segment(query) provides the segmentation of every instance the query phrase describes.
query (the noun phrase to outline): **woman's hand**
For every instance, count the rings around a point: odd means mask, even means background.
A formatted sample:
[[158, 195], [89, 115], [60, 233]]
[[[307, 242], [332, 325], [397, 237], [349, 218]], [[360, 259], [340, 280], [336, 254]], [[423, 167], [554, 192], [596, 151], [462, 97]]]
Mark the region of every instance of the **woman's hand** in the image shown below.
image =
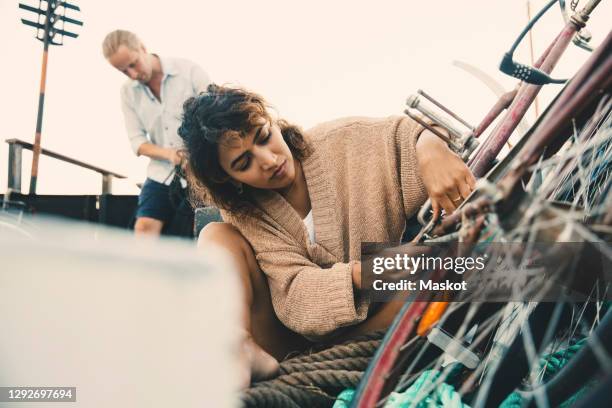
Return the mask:
[[441, 209], [445, 210], [446, 214], [452, 213], [471, 192], [475, 185], [475, 178], [465, 163], [443, 141], [426, 128], [421, 134], [417, 142], [416, 147], [418, 164], [421, 176], [431, 201], [434, 218], [438, 217]]
[[352, 264], [351, 273], [352, 281], [355, 291], [357, 291], [361, 290], [362, 286], [361, 267], [361, 262], [355, 262]]

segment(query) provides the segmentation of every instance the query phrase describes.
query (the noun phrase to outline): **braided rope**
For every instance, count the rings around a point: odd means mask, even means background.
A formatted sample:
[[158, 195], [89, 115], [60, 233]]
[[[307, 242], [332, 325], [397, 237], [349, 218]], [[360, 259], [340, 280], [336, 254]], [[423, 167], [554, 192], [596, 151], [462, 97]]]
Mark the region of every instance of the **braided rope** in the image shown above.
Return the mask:
[[[583, 338], [567, 348], [545, 356], [540, 359], [540, 365], [544, 370], [544, 380], [548, 379], [558, 373], [581, 348], [586, 342], [586, 338]], [[513, 392], [504, 400], [500, 406], [502, 408], [520, 408], [525, 404], [522, 395], [517, 392]], [[571, 405], [580, 397], [581, 393], [580, 390], [566, 401]]]
[[550, 377], [560, 371], [567, 363], [582, 347], [586, 341], [586, 338], [583, 338], [572, 345], [565, 349], [560, 350], [552, 354], [547, 355], [540, 359], [540, 366], [544, 368], [546, 378]]
[[281, 408], [300, 408], [300, 405], [291, 397], [279, 390], [270, 388], [258, 387], [254, 387], [245, 391], [242, 395], [242, 400], [244, 407], [253, 408], [258, 407]]
[[245, 407], [252, 408], [260, 407], [271, 408], [281, 408], [307, 407], [311, 408], [331, 406], [336, 399], [335, 395], [342, 389], [356, 387], [376, 350], [381, 342], [384, 332], [376, 332], [361, 337], [354, 342], [337, 345], [327, 349], [309, 354], [299, 356], [283, 361], [280, 365], [281, 375], [274, 379], [256, 384], [243, 392], [242, 399]]
[[[264, 385], [258, 384], [252, 388], [246, 391], [246, 394], [252, 396], [255, 392], [255, 404], [248, 406], [257, 407], [268, 407], [269, 398], [268, 393], [273, 394], [281, 394], [294, 404], [300, 407], [318, 407], [316, 406], [328, 407], [334, 401], [334, 397], [320, 390], [319, 388], [311, 386], [297, 386], [291, 385], [281, 382], [276, 382]], [[282, 407], [287, 406], [282, 404]]]
[[318, 406], [329, 407], [336, 398], [321, 389], [331, 389], [354, 388], [359, 382], [364, 372], [359, 371], [333, 370], [319, 370], [310, 372], [298, 372], [281, 376], [273, 380], [257, 384], [243, 393], [243, 401], [246, 407], [291, 407], [295, 406], [304, 407], [314, 407]]
[[296, 386], [300, 386], [304, 385], [309, 386], [314, 386], [330, 388], [346, 388], [356, 386], [364, 372], [358, 371], [336, 370], [331, 370], [322, 370], [303, 372], [297, 372], [281, 376], [274, 380], [273, 381], [283, 382], [289, 385]]
[[360, 342], [336, 346], [316, 353], [295, 357], [284, 362], [293, 364], [298, 363], [310, 363], [321, 362], [344, 359], [352, 357], [371, 357], [374, 353], [380, 344], [382, 340], [368, 340]]
[[280, 374], [289, 374], [295, 372], [306, 371], [310, 371], [332, 369], [354, 371], [364, 371], [367, 367], [371, 358], [369, 357], [354, 357], [350, 358], [308, 363], [310, 362], [298, 362], [288, 361], [280, 364]]

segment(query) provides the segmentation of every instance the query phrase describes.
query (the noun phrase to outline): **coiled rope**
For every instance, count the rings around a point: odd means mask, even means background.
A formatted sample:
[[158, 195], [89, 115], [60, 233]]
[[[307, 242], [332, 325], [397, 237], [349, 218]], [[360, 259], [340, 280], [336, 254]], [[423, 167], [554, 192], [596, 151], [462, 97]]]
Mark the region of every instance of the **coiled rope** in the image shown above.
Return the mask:
[[343, 389], [356, 387], [375, 352], [381, 342], [385, 332], [376, 332], [353, 340], [349, 343], [340, 344], [323, 350], [293, 357], [280, 363], [280, 376], [268, 381], [257, 383], [243, 392], [242, 399], [244, 406], [249, 408], [264, 407], [268, 408], [321, 407], [330, 407], [336, 399], [336, 395]]
[[[583, 338], [567, 348], [545, 356], [540, 361], [540, 366], [544, 371], [544, 381], [558, 373], [580, 349], [586, 343], [587, 339]], [[505, 399], [500, 406], [500, 408], [520, 408], [525, 404], [522, 396], [519, 392], [514, 392]], [[580, 396], [582, 392], [578, 392], [569, 399], [562, 405], [572, 405]]]

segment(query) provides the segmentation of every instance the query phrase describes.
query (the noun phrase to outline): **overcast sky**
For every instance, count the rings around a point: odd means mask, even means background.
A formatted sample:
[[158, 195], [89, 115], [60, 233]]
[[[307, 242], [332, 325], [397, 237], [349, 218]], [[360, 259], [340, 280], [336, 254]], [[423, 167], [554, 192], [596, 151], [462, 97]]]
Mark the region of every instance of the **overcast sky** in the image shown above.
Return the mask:
[[[106, 33], [117, 28], [131, 29], [140, 36], [149, 50], [161, 55], [188, 58], [200, 64], [215, 82], [243, 85], [262, 94], [274, 105], [281, 116], [305, 128], [322, 121], [349, 115], [384, 116], [403, 113], [405, 98], [421, 87], [475, 124], [497, 98], [484, 84], [451, 64], [455, 60], [467, 62], [490, 74], [508, 90], [516, 82], [497, 71], [497, 65], [527, 21], [526, 1], [476, 0], [471, 1], [313, 0], [210, 1], [176, 0], [169, 2], [104, 0], [70, 0], [81, 7], [82, 12], [68, 14], [85, 22], [85, 26], [73, 28], [81, 35], [76, 39], [66, 38], [64, 46], [50, 49], [42, 141], [44, 147], [128, 176], [128, 180], [115, 183], [114, 193], [137, 194], [135, 183], [144, 181], [147, 158], [135, 158], [129, 147], [119, 105], [119, 88], [125, 78], [103, 59], [100, 44]], [[0, 0], [0, 68], [4, 84], [0, 106], [2, 139], [17, 138], [32, 142], [34, 137], [42, 52], [42, 43], [34, 39], [34, 30], [21, 24], [19, 19], [32, 14], [18, 9], [18, 0]], [[98, 194], [101, 183], [97, 174], [44, 158], [40, 162], [38, 194]], [[536, 57], [564, 25], [556, 6], [533, 31]], [[609, 0], [604, 0], [590, 22], [595, 44], [599, 43], [608, 32], [612, 8]], [[588, 56], [586, 52], [571, 46], [552, 76], [569, 77]], [[0, 142], [0, 190], [6, 189], [8, 148]], [[24, 153], [22, 191], [28, 190], [31, 154]], [[528, 43], [524, 42], [515, 59], [529, 63]], [[544, 104], [559, 88], [552, 85], [543, 95]], [[532, 15], [546, 2], [532, 0]], [[23, 0], [26, 4], [37, 5], [37, 0]]]

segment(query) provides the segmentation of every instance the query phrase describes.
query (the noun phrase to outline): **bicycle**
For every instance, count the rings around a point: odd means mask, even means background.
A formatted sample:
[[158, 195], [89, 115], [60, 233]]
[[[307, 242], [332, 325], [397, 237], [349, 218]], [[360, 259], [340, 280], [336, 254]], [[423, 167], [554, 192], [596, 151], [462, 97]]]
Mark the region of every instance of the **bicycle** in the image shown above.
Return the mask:
[[[555, 82], [548, 75], [565, 48], [576, 34], [579, 47], [584, 45], [584, 38], [577, 33], [599, 1], [591, 1], [572, 18], [536, 64], [537, 71], [513, 62], [512, 53], [522, 37], [541, 15], [557, 1], [551, 1], [525, 29], [502, 63], [503, 68], [524, 81], [520, 88], [503, 96], [477, 127], [467, 134], [453, 126], [444, 126], [468, 163], [477, 176], [484, 176], [484, 180], [459, 209], [439, 223], [423, 220], [425, 225], [417, 237], [418, 242], [456, 242], [460, 239], [466, 244], [504, 238], [531, 242], [537, 234], [556, 232], [566, 223], [575, 230], [574, 239], [605, 242], [610, 240], [612, 218], [608, 193], [611, 186], [610, 169], [612, 158], [610, 151], [610, 72], [612, 39], [610, 34], [532, 128], [493, 169], [493, 161], [534, 99], [541, 84]], [[511, 304], [448, 303], [433, 299], [420, 302], [412, 295], [388, 331], [352, 400], [352, 407], [378, 407], [385, 403], [391, 390], [404, 391], [418, 385], [411, 407], [431, 398], [436, 387], [446, 389], [447, 381], [457, 384], [455, 403], [469, 402], [478, 406], [499, 406], [527, 377], [531, 389], [519, 396], [527, 403], [542, 406], [556, 405], [586, 383], [576, 378], [576, 373], [592, 374], [598, 371], [610, 369], [610, 361], [596, 357], [612, 352], [604, 346], [612, 344], [611, 316], [603, 302]], [[570, 350], [579, 331], [584, 334], [580, 351], [557, 376], [543, 380], [544, 373], [529, 374], [544, 349], [552, 357], [564, 343]], [[444, 365], [447, 358], [439, 348], [442, 343], [451, 344], [471, 337], [471, 343], [455, 345], [461, 352], [452, 356], [463, 365]], [[474, 142], [506, 107], [509, 112], [475, 153]], [[575, 212], [588, 215], [586, 222], [578, 222]], [[422, 379], [426, 372], [437, 374], [433, 380]], [[566, 207], [550, 204], [551, 200], [563, 200]], [[568, 139], [574, 142], [559, 154]], [[588, 184], [593, 178], [597, 182], [595, 190]], [[499, 349], [505, 343], [510, 352]], [[549, 217], [548, 224], [542, 221], [543, 216]], [[593, 321], [589, 329], [585, 320]], [[477, 325], [476, 333], [469, 333]]]

